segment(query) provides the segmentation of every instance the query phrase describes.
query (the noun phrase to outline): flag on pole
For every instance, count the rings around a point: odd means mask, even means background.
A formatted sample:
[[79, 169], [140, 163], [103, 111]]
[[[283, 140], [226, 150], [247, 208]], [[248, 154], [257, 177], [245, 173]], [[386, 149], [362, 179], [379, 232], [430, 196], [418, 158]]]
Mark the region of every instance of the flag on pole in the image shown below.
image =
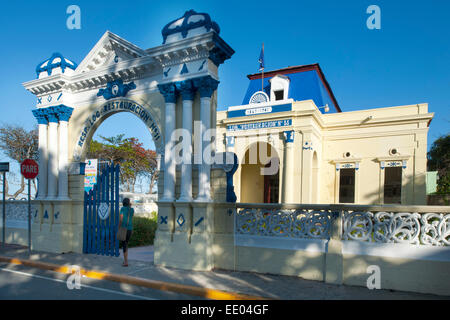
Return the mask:
[[258, 62], [260, 63], [260, 66], [259, 71], [264, 71], [265, 66], [264, 59], [264, 43], [262, 47], [262, 48]]

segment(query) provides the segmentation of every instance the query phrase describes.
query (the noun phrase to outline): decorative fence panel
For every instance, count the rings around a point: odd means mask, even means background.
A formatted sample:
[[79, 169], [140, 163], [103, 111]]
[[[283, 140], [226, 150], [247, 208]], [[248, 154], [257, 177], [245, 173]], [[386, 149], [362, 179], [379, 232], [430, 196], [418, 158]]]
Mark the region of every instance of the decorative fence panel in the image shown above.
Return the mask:
[[237, 234], [297, 238], [322, 239], [329, 239], [330, 233], [331, 220], [333, 216], [333, 212], [329, 209], [319, 210], [318, 208], [296, 207], [291, 208], [271, 205], [251, 205], [237, 204], [235, 229]]
[[271, 204], [238, 204], [234, 206], [235, 218], [235, 234], [248, 235], [311, 239], [330, 239], [332, 224], [338, 223], [340, 239], [380, 243], [404, 243], [414, 245], [439, 246], [450, 246], [450, 207], [428, 206], [373, 206], [357, 205], [353, 206], [335, 205], [293, 205]]
[[422, 207], [372, 208], [374, 207], [361, 210], [362, 208], [348, 208], [344, 209], [343, 233], [343, 240], [351, 240], [382, 243], [403, 243], [415, 245], [442, 246], [450, 246], [450, 213], [448, 213], [448, 207]]

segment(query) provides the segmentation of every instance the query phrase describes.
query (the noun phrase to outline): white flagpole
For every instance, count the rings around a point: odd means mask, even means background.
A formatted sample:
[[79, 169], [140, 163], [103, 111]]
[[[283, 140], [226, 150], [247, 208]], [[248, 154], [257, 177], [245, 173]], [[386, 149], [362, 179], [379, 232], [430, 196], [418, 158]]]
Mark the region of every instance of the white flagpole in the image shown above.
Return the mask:
[[[264, 92], [264, 73], [265, 65], [263, 65], [262, 72], [262, 92]], [[263, 63], [264, 61], [264, 43], [262, 44], [263, 58]]]

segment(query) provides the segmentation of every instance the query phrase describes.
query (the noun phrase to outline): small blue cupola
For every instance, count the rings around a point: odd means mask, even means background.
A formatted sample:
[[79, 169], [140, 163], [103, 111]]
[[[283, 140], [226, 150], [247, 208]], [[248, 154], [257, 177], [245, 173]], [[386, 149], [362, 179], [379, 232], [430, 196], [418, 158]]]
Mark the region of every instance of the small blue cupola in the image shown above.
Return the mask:
[[163, 44], [165, 44], [181, 40], [190, 37], [209, 32], [213, 30], [218, 34], [220, 33], [220, 29], [217, 23], [211, 20], [211, 17], [206, 13], [198, 13], [193, 10], [189, 10], [182, 17], [175, 20], [171, 22], [164, 27], [162, 31], [163, 40]]
[[58, 53], [54, 53], [49, 59], [47, 59], [38, 65], [36, 68], [37, 78], [43, 78], [49, 76], [53, 74], [61, 74], [61, 73], [69, 75], [73, 73], [73, 72], [77, 67], [76, 63], [66, 58], [64, 58], [62, 54]]

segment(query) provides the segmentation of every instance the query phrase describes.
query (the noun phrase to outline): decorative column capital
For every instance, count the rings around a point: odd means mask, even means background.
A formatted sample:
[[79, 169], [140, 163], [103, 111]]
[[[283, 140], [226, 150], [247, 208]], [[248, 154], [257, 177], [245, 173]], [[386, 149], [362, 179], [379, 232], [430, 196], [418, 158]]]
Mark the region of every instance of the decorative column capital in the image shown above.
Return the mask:
[[54, 107], [48, 107], [50, 108], [43, 109], [43, 111], [45, 114], [47, 118], [49, 123], [57, 123], [59, 122], [58, 115], [58, 111], [53, 108]]
[[172, 83], [169, 83], [165, 84], [158, 84], [158, 88], [161, 94], [164, 96], [166, 103], [176, 103], [176, 89], [174, 84]]
[[295, 132], [293, 130], [291, 131], [285, 131], [284, 134], [285, 142], [288, 143], [293, 143], [294, 141], [295, 136]]
[[194, 86], [197, 88], [200, 94], [201, 98], [211, 98], [212, 94], [216, 91], [220, 82], [210, 76], [206, 76], [202, 77], [193, 79]]
[[191, 80], [184, 80], [186, 81], [182, 81], [175, 83], [176, 88], [180, 93], [184, 101], [185, 100], [194, 100], [194, 93], [195, 95], [194, 86]]
[[71, 117], [72, 114], [74, 109], [66, 106], [65, 105], [61, 105], [61, 106], [54, 107], [55, 112], [58, 114], [59, 120], [60, 121], [64, 121], [68, 122]]
[[39, 109], [35, 110], [32, 110], [32, 112], [34, 116], [37, 120], [39, 125], [48, 125], [48, 121], [45, 114], [44, 109]]

